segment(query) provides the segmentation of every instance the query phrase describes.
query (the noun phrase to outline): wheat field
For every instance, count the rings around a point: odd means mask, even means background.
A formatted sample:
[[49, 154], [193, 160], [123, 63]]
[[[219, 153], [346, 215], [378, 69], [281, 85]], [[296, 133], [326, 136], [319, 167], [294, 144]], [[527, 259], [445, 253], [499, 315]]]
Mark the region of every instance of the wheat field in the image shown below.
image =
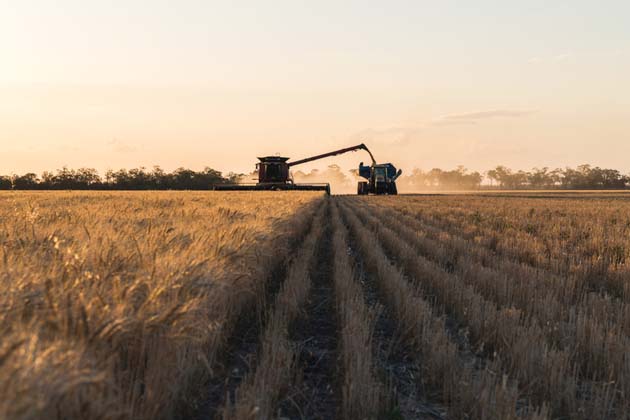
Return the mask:
[[271, 192], [9, 192], [0, 195], [0, 419], [213, 419], [321, 419], [336, 418], [361, 419], [622, 419], [630, 416], [630, 194], [562, 193], [457, 194], [384, 197], [325, 196], [319, 193]]

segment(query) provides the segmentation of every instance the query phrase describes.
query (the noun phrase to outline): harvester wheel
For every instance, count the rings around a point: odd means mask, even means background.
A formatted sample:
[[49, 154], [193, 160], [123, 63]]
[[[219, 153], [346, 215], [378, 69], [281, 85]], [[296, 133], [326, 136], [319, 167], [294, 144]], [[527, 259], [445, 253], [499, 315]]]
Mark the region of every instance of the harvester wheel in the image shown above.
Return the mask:
[[367, 182], [360, 182], [358, 183], [357, 194], [360, 195], [366, 195], [368, 192], [368, 187]]
[[390, 189], [389, 194], [392, 195], [396, 195], [398, 194], [397, 189], [397, 187], [395, 183], [391, 183], [390, 185]]

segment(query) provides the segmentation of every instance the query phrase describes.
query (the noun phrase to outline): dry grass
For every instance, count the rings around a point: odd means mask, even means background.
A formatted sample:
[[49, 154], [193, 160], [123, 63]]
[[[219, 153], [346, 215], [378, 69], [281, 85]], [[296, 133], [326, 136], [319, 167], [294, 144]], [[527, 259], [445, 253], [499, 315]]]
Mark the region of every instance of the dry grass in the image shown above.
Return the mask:
[[0, 418], [170, 418], [180, 402], [197, 393], [191, 390], [212, 370], [239, 313], [252, 305], [273, 266], [288, 255], [291, 238], [298, 238], [306, 231], [321, 194], [285, 194], [151, 193], [9, 193], [0, 195], [0, 337]]
[[[480, 351], [497, 359], [534, 401], [549, 404], [555, 415], [577, 418], [593, 418], [622, 417], [627, 414], [629, 367], [623, 349], [629, 348], [628, 337], [617, 315], [608, 313], [613, 309], [619, 314], [625, 314], [624, 303], [607, 293], [607, 289], [576, 294], [574, 288], [567, 288], [564, 296], [561, 287], [552, 284], [554, 274], [533, 264], [517, 264], [501, 253], [493, 253], [483, 246], [484, 237], [467, 242], [461, 237], [452, 235], [453, 224], [443, 224], [441, 232], [434, 222], [438, 214], [451, 214], [453, 197], [427, 199], [433, 203], [428, 219], [424, 217], [425, 203], [418, 198], [405, 200], [378, 200], [367, 203], [356, 203], [355, 209], [365, 219], [377, 223], [385, 222], [380, 230], [381, 238], [393, 248], [401, 240], [416, 250], [402, 265], [409, 274], [420, 281], [425, 292], [436, 297], [449, 313], [467, 326], [471, 337]], [[561, 285], [569, 273], [557, 277]], [[517, 207], [523, 204], [513, 199], [511, 203]], [[393, 254], [402, 253], [399, 247]]]
[[[384, 352], [387, 336], [373, 334], [382, 309], [396, 326], [392, 336], [408, 349], [421, 374], [415, 386], [448, 410], [448, 418], [490, 419], [551, 418], [600, 419], [629, 418], [630, 408], [630, 202], [623, 194], [540, 194], [327, 198], [315, 193], [57, 192], [53, 193], [0, 193], [0, 418], [145, 418], [175, 418], [204, 400], [219, 417], [268, 419], [284, 415], [284, 410], [308, 413], [304, 383], [327, 411], [352, 420], [396, 415], [396, 389], [389, 389]], [[324, 353], [304, 356], [298, 325], [331, 345]], [[243, 320], [253, 322], [253, 344], [237, 348]], [[232, 375], [230, 355], [247, 360], [247, 376]], [[210, 398], [207, 383], [216, 384], [220, 401]], [[282, 405], [287, 393], [298, 396], [290, 409]], [[316, 371], [323, 356], [327, 359], [325, 371]], [[322, 315], [322, 302], [332, 306]]]
[[337, 308], [337, 313], [340, 318], [342, 357], [342, 364], [344, 375], [344, 381], [342, 389], [343, 397], [342, 413], [344, 418], [357, 419], [375, 419], [387, 406], [382, 386], [376, 378], [372, 350], [372, 334], [374, 322], [374, 315], [366, 305], [362, 291], [353, 268], [353, 264], [348, 254], [347, 232], [340, 219], [339, 211], [335, 204], [332, 209], [332, 221], [334, 232], [332, 244], [335, 255], [333, 270]]
[[[378, 238], [368, 230], [354, 212], [356, 207], [344, 206], [345, 215], [356, 237], [356, 241], [368, 264], [371, 271], [376, 272], [380, 287], [388, 305], [393, 308], [405, 336], [412, 344], [418, 352], [418, 360], [426, 374], [425, 380], [441, 389], [442, 400], [450, 406], [451, 414], [456, 419], [465, 417], [503, 419], [516, 418], [516, 405], [519, 395], [513, 384], [493, 365], [477, 373], [473, 361], [461, 354], [456, 343], [448, 336], [444, 318], [437, 316], [430, 304], [422, 297], [422, 290], [407, 280], [399, 269], [392, 264], [379, 243], [384, 242], [389, 246], [394, 247], [401, 259], [411, 264], [415, 259], [413, 251], [393, 235], [385, 239], [378, 219], [367, 224], [379, 234]], [[545, 418], [545, 408], [539, 411], [531, 407], [526, 407], [521, 415], [531, 418]]]
[[234, 403], [228, 403], [223, 410], [223, 417], [227, 419], [242, 419], [246, 418], [269, 419], [275, 416], [279, 399], [286, 392], [296, 372], [296, 353], [295, 344], [290, 340], [289, 331], [291, 324], [296, 318], [305, 304], [312, 284], [310, 273], [318, 241], [322, 240], [323, 222], [325, 208], [321, 208], [314, 220], [311, 229], [292, 261], [285, 280], [270, 311], [268, 324], [261, 338], [260, 356], [255, 371], [244, 380], [237, 391]]

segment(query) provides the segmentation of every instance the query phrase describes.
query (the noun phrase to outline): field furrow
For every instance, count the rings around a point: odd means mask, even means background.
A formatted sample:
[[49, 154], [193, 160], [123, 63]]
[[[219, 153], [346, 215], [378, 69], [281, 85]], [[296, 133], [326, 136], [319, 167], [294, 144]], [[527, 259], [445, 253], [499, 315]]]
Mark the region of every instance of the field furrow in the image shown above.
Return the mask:
[[370, 311], [365, 302], [361, 287], [354, 269], [354, 265], [348, 253], [347, 231], [341, 220], [336, 203], [332, 208], [332, 213], [331, 217], [333, 229], [332, 245], [334, 254], [333, 271], [337, 309], [341, 339], [341, 353], [343, 378], [342, 393], [343, 400], [341, 413], [343, 417], [353, 419], [376, 418], [385, 410], [385, 398], [383, 386], [376, 377], [372, 346], [372, 334], [374, 323], [374, 314]]
[[630, 274], [630, 246], [628, 239], [630, 220], [627, 216], [628, 207], [625, 201], [615, 200], [567, 200], [522, 200], [517, 207], [510, 204], [509, 199], [500, 198], [486, 202], [476, 200], [471, 204], [471, 197], [460, 197], [460, 202], [451, 199], [447, 210], [440, 206], [432, 206], [432, 202], [417, 200], [396, 205], [438, 226], [455, 231], [469, 239], [481, 240], [495, 251], [514, 261], [545, 269], [557, 275], [573, 277], [580, 290], [606, 293], [624, 300], [630, 299], [630, 287], [625, 280]]
[[[482, 265], [503, 272], [523, 281], [514, 285], [515, 290], [520, 286], [529, 287], [528, 283], [536, 283], [539, 293], [545, 292], [543, 297], [551, 296], [564, 305], [577, 305], [587, 316], [592, 317], [604, 324], [621, 329], [626, 335], [630, 335], [630, 305], [621, 300], [589, 291], [578, 282], [575, 275], [559, 275], [540, 267], [518, 262], [504, 256], [482, 238], [472, 239], [467, 239], [452, 225], [443, 227], [429, 223], [420, 214], [414, 214], [412, 210], [390, 204], [386, 206], [379, 207], [391, 217], [395, 217], [403, 219], [407, 225], [418, 234], [438, 243], [438, 250], [444, 254], [444, 259], [457, 260], [460, 256], [472, 258]], [[559, 311], [564, 308], [560, 306], [549, 309]]]
[[336, 312], [336, 302], [333, 275], [332, 227], [330, 222], [330, 205], [328, 205], [321, 227], [323, 232], [317, 246], [310, 273], [311, 281], [311, 290], [300, 314], [289, 328], [289, 335], [296, 348], [297, 375], [280, 404], [284, 417], [294, 419], [310, 419], [335, 418], [341, 408], [341, 387], [339, 371], [339, 321]]
[[[511, 376], [518, 380], [522, 390], [526, 389], [537, 404], [549, 402], [555, 414], [576, 416], [588, 409], [593, 411], [584, 418], [603, 418], [611, 412], [612, 402], [616, 400], [618, 384], [607, 382], [579, 381], [576, 370], [571, 362], [572, 349], [560, 349], [546, 343], [546, 337], [542, 328], [515, 308], [501, 308], [481, 295], [459, 275], [421, 256], [414, 246], [414, 237], [409, 242], [381, 223], [383, 219], [374, 217], [357, 207], [355, 212], [364, 217], [363, 221], [377, 231], [381, 240], [389, 247], [391, 255], [401, 259], [407, 273], [415, 278], [426, 293], [434, 296], [462, 325], [466, 325], [477, 348], [487, 354], [496, 354], [498, 360]], [[403, 224], [399, 220], [388, 219], [394, 223]], [[404, 242], [412, 251], [401, 246]]]
[[400, 270], [393, 265], [382, 249], [373, 231], [367, 229], [354, 213], [353, 209], [348, 199], [340, 199], [344, 215], [351, 228], [366, 262], [370, 263], [370, 268], [377, 276], [382, 293], [388, 305], [394, 310], [398, 321], [404, 329], [408, 339], [415, 347], [425, 376], [423, 380], [428, 384], [441, 389], [441, 398], [448, 407], [450, 416], [457, 418], [464, 416], [475, 418], [516, 418], [522, 416], [537, 418], [545, 418], [544, 407], [541, 412], [532, 408], [528, 404], [517, 406], [519, 395], [515, 386], [494, 364], [489, 362], [485, 369], [479, 369], [468, 358], [461, 354], [458, 346], [448, 334], [444, 317], [439, 317], [434, 313], [435, 309], [424, 299], [422, 291], [406, 279]]
[[385, 303], [380, 291], [377, 277], [371, 268], [371, 264], [365, 261], [353, 232], [349, 232], [348, 239], [348, 252], [353, 259], [366, 303], [374, 315], [373, 348], [375, 363], [378, 368], [378, 375], [385, 384], [387, 393], [386, 398], [387, 413], [391, 416], [400, 415], [404, 418], [424, 418], [441, 419], [446, 417], [446, 410], [440, 402], [440, 391], [430, 386], [422, 380], [423, 373], [420, 365], [417, 361], [417, 352], [408, 337], [408, 333], [403, 325], [397, 322], [393, 309]]
[[441, 240], [429, 238], [422, 225], [410, 217], [390, 211], [383, 206], [377, 207], [371, 206], [361, 213], [365, 218], [367, 214], [379, 215], [380, 220], [408, 242], [413, 244], [422, 256], [438, 264], [445, 270], [456, 273], [462, 281], [502, 308], [514, 307], [520, 310], [525, 318], [532, 318], [544, 331], [551, 347], [571, 350], [571, 365], [579, 367], [580, 377], [590, 380], [616, 381], [621, 389], [627, 389], [628, 368], [623, 353], [619, 352], [618, 348], [630, 348], [630, 341], [626, 333], [618, 328], [624, 324], [606, 319], [601, 323], [595, 314], [606, 314], [606, 309], [599, 308], [595, 311], [588, 311], [586, 304], [566, 304], [547, 291], [554, 289], [545, 281], [528, 270], [509, 262], [505, 263], [466, 244], [441, 233], [436, 236]]

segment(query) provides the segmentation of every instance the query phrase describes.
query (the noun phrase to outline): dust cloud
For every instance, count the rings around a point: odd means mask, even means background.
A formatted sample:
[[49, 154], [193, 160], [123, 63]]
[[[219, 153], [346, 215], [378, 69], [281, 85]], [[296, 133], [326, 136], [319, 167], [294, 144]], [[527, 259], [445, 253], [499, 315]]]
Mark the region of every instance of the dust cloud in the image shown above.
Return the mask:
[[356, 194], [357, 188], [357, 183], [359, 179], [356, 175], [356, 170], [348, 171], [343, 171], [339, 165], [333, 164], [327, 166], [327, 168], [323, 170], [314, 169], [307, 173], [300, 171], [293, 172], [293, 178], [295, 183], [330, 183], [332, 194]]

